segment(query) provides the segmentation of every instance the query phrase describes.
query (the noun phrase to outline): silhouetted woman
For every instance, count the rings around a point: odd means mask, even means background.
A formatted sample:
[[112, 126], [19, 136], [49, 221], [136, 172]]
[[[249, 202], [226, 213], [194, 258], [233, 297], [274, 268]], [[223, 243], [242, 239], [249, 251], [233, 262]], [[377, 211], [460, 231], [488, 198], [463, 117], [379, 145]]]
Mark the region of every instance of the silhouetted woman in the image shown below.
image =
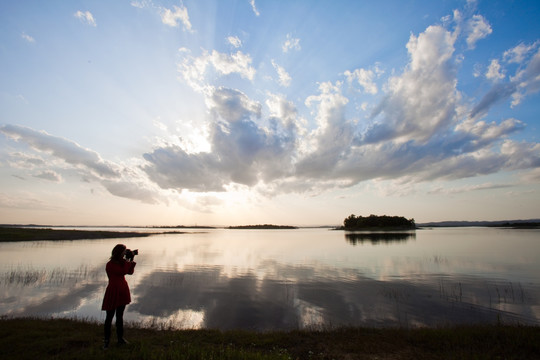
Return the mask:
[[131, 302], [130, 290], [124, 276], [127, 274], [134, 274], [135, 262], [124, 259], [126, 251], [126, 246], [122, 244], [118, 244], [113, 248], [111, 257], [106, 266], [106, 271], [109, 281], [105, 293], [101, 309], [106, 311], [106, 316], [104, 328], [104, 349], [109, 346], [111, 331], [112, 319], [116, 314], [116, 328], [118, 344], [126, 344], [127, 342], [123, 337], [123, 315], [126, 305]]

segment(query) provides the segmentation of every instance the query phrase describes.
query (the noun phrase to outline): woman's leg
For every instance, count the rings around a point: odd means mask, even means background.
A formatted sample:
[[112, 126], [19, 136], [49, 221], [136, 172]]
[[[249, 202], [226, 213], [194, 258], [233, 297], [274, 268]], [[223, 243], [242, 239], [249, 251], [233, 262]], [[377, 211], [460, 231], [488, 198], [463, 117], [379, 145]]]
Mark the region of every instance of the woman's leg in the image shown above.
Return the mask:
[[109, 343], [110, 339], [111, 331], [112, 320], [114, 316], [115, 312], [115, 310], [107, 310], [106, 313], [106, 317], [104, 327], [104, 347], [107, 347]]
[[117, 338], [119, 343], [125, 343], [125, 341], [123, 338], [123, 314], [125, 309], [125, 305], [116, 308], [116, 326]]

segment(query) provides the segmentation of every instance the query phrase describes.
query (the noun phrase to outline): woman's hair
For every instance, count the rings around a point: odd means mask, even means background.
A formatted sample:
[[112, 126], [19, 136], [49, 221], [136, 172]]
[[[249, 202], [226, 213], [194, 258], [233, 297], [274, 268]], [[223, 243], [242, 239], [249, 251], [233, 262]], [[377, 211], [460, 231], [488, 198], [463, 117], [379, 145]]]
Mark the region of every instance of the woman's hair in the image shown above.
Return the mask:
[[124, 244], [118, 244], [113, 248], [112, 253], [110, 259], [111, 260], [118, 261], [119, 263], [122, 259], [122, 255], [126, 247]]

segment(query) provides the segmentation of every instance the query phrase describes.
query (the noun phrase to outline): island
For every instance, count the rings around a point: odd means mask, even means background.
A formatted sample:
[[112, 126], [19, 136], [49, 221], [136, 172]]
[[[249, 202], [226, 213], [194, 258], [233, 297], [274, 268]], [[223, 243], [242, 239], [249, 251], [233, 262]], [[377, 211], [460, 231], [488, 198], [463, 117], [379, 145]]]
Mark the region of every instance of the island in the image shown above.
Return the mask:
[[373, 214], [367, 217], [351, 215], [343, 221], [343, 226], [336, 228], [338, 230], [347, 230], [351, 231], [360, 230], [383, 230], [387, 231], [404, 230], [414, 230], [416, 227], [414, 219], [407, 219], [401, 216], [389, 216], [385, 215], [379, 216]]

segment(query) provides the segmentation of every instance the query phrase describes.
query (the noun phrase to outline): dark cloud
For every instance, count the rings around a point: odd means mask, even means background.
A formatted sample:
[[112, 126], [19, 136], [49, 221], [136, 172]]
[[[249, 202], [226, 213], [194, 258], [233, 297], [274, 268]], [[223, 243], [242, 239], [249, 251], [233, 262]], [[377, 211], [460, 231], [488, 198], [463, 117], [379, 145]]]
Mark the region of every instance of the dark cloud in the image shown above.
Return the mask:
[[278, 119], [274, 118], [269, 120], [272, 131], [265, 130], [256, 123], [260, 115], [260, 106], [250, 101], [246, 95], [236, 90], [221, 88], [216, 88], [209, 96], [210, 110], [213, 115], [209, 130], [212, 149], [210, 153], [188, 153], [179, 146], [171, 145], [155, 149], [153, 152], [142, 155], [147, 162], [143, 168], [150, 178], [163, 188], [188, 189], [195, 191], [225, 191], [225, 185], [235, 183], [252, 186], [261, 181], [269, 181], [280, 176], [289, 166], [296, 139], [294, 135], [295, 127], [287, 126]]
[[[523, 68], [519, 68], [516, 73], [508, 82], [502, 83], [495, 83], [492, 87], [474, 107], [471, 112], [470, 117], [473, 118], [486, 114], [493, 105], [501, 103], [512, 97], [512, 106], [518, 105], [524, 96], [540, 91], [540, 48], [528, 61], [523, 63]], [[519, 56], [524, 57], [523, 54]]]
[[156, 193], [156, 192], [148, 188], [145, 184], [141, 184], [134, 181], [129, 181], [117, 180], [119, 181], [102, 180], [101, 183], [111, 194], [116, 196], [140, 201], [146, 203], [152, 204], [156, 204], [160, 202], [161, 198]]
[[196, 191], [224, 191], [223, 186], [231, 180], [224, 176], [217, 165], [217, 158], [209, 153], [193, 154], [189, 154], [178, 146], [174, 145], [169, 146], [157, 149], [150, 153], [144, 154], [143, 157], [149, 164], [143, 167], [149, 178], [163, 188], [184, 188]]
[[61, 176], [53, 171], [44, 171], [34, 175], [37, 178], [39, 178], [55, 182], [60, 182], [61, 180]]
[[512, 83], [505, 83], [501, 84], [495, 84], [487, 94], [485, 94], [478, 104], [472, 109], [470, 116], [473, 118], [484, 114], [494, 105], [508, 99], [511, 95], [515, 93], [516, 89], [516, 84]]

